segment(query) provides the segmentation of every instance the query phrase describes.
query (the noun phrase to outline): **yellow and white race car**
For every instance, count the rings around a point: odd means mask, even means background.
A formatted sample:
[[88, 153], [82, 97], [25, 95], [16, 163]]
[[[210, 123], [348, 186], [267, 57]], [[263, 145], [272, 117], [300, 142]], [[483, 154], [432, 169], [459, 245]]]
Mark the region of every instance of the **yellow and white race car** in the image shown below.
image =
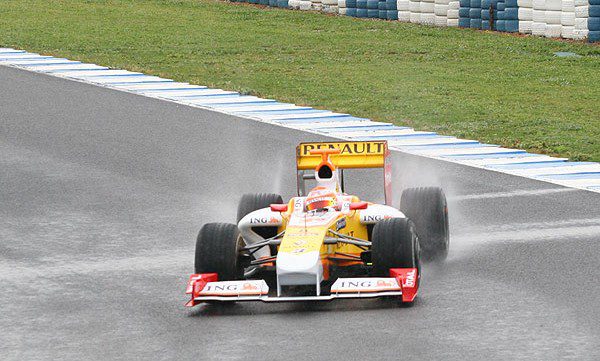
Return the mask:
[[[340, 298], [394, 297], [409, 305], [414, 301], [419, 287], [421, 259], [439, 261], [446, 257], [449, 245], [448, 212], [445, 196], [440, 188], [412, 188], [403, 190], [399, 210], [391, 205], [391, 165], [386, 141], [369, 141], [365, 142], [337, 142], [301, 143], [297, 148], [298, 195], [284, 204], [280, 195], [263, 193], [244, 195], [238, 206], [238, 224], [218, 223], [205, 224], [198, 234], [195, 253], [195, 273], [190, 276], [186, 292], [192, 296], [186, 307], [206, 302], [262, 301], [266, 302], [330, 300]], [[385, 205], [371, 203], [344, 192], [343, 169], [382, 168], [384, 172]], [[307, 193], [305, 189], [307, 180], [312, 180], [316, 185]]]

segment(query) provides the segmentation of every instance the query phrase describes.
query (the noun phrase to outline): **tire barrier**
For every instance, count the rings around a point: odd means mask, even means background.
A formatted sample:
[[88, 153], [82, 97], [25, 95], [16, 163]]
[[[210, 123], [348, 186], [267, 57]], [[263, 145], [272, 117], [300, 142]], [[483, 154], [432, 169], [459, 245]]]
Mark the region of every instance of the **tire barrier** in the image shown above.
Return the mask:
[[448, 26], [448, 13], [450, 6], [450, 0], [434, 0], [434, 25], [439, 26]]
[[493, 1], [493, 5], [491, 0], [481, 0], [481, 30], [488, 30], [497, 29], [497, 23], [496, 23], [498, 15], [497, 14], [497, 0]]
[[338, 0], [337, 4], [338, 6], [338, 14], [343, 15], [347, 15], [347, 9], [346, 0]]
[[410, 5], [410, 1], [408, 0], [397, 0], [398, 20], [404, 22], [410, 22], [410, 9], [409, 11]]
[[315, 11], [322, 11], [323, 9], [323, 5], [322, 0], [310, 0], [311, 2], [310, 10]]
[[515, 33], [519, 31], [518, 3], [518, 0], [504, 0], [504, 12], [502, 16], [498, 15], [498, 20], [504, 20], [504, 31], [511, 32]]
[[574, 34], [575, 24], [575, 4], [574, 0], [563, 0], [561, 10], [561, 27], [562, 25], [561, 34], [561, 38], [573, 38]]
[[459, 10], [460, 6], [458, 0], [454, 1], [450, 1], [448, 4], [447, 22], [447, 26], [452, 27], [458, 27], [459, 25]]
[[519, 32], [525, 34], [531, 34], [533, 25], [533, 0], [517, 0], [518, 10], [518, 21], [519, 19], [518, 30]]
[[426, 25], [445, 26], [459, 26], [459, 1], [457, 0], [397, 0], [396, 3], [397, 17], [399, 21]]
[[545, 14], [544, 14], [546, 25], [545, 29], [544, 36], [551, 38], [556, 38], [561, 36], [562, 28], [561, 22], [562, 4], [562, 0], [545, 0]]
[[573, 39], [581, 40], [587, 38], [589, 34], [588, 24], [589, 12], [589, 4], [588, 0], [574, 0], [575, 12], [575, 23], [573, 33]]
[[385, 0], [379, 0], [378, 3], [378, 18], [386, 20], [387, 18], [387, 4]]
[[532, 34], [539, 36], [544, 36], [545, 32], [546, 25], [545, 18], [545, 0], [533, 0], [532, 3], [533, 7], [532, 16]]
[[600, 42], [600, 0], [230, 0], [234, 2], [240, 2], [300, 10], [310, 10], [361, 18], [374, 18], [399, 21], [427, 25], [458, 27], [528, 34], [553, 38], [562, 38], [580, 40], [587, 39], [591, 42]]
[[459, 0], [459, 27], [465, 28], [469, 28], [470, 26], [470, 18], [469, 14], [470, 6], [470, 0]]
[[435, 15], [434, 11], [435, 5], [435, 0], [428, 0], [424, 1], [420, 1], [420, 24], [427, 25], [435, 25]]
[[357, 15], [357, 0], [339, 0], [338, 5], [339, 9], [343, 9], [340, 4], [341, 4], [341, 1], [343, 1], [343, 6], [344, 5], [345, 5], [346, 11], [346, 16], [356, 17]]
[[322, 12], [332, 14], [336, 14], [340, 11], [339, 10], [338, 0], [321, 0], [322, 2]]
[[600, 41], [600, 0], [589, 0], [588, 11], [588, 25], [587, 23], [589, 33], [588, 34], [588, 40], [591, 42], [595, 42]]
[[470, 25], [469, 27], [475, 29], [482, 29], [482, 22], [481, 15], [482, 13], [481, 0], [470, 0], [470, 7], [469, 11]]
[[[560, 37], [570, 39], [582, 40], [588, 37], [588, 13], [589, 5], [588, 1], [595, 1], [593, 0], [533, 0], [532, 24], [531, 33], [535, 35], [543, 36], [551, 38], [556, 38]], [[520, 28], [520, 32], [527, 33], [527, 28]], [[520, 11], [519, 16], [526, 16], [526, 13]]]
[[398, 20], [397, 0], [386, 0], [387, 8], [387, 20]]

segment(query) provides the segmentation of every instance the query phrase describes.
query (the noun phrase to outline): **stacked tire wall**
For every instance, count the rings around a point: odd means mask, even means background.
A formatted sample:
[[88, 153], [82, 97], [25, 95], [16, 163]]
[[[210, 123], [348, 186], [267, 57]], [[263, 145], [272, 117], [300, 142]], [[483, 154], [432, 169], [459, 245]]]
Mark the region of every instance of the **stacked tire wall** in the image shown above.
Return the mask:
[[398, 15], [397, 0], [388, 0], [386, 1], [387, 7], [387, 20], [399, 20]]
[[425, 0], [421, 1], [405, 0], [396, 0], [397, 17], [399, 21], [426, 25], [445, 26], [458, 26], [458, 14], [459, 4], [458, 0]]
[[323, 3], [321, 8], [323, 12], [333, 14], [337, 14], [339, 9], [338, 4], [338, 0], [319, 0]]
[[588, 1], [594, 0], [532, 0], [532, 24], [530, 33], [527, 29], [520, 28], [520, 32], [525, 33], [553, 38], [560, 38], [575, 39], [579, 40], [587, 38], [588, 34], [587, 24], [588, 12]]
[[574, 32], [575, 28], [576, 15], [575, 14], [575, 0], [563, 0], [562, 4], [561, 17], [561, 27], [562, 25], [561, 34], [561, 38], [574, 38], [575, 34]]
[[525, 34], [530, 34], [552, 38], [561, 38], [580, 40], [588, 38], [592, 42], [600, 41], [600, 0], [460, 0], [459, 23], [460, 27], [509, 32], [519, 32]]
[[525, 34], [531, 34], [533, 25], [533, 0], [517, 0], [518, 10], [518, 21], [519, 19], [518, 28], [518, 32]]
[[[379, 0], [346, 0], [343, 5], [344, 5], [346, 9], [345, 11], [347, 16], [362, 18], [379, 18]], [[340, 1], [338, 1], [338, 7], [340, 10]]]
[[574, 3], [575, 22], [573, 38], [578, 40], [582, 39], [589, 38], [588, 20], [589, 16], [589, 0], [575, 0]]
[[[343, 10], [344, 11], [346, 16], [356, 17], [357, 15], [357, 0], [339, 0], [338, 3], [339, 11], [341, 15]], [[342, 9], [346, 9], [345, 11]]]
[[538, 35], [553, 38], [561, 38], [580, 40], [587, 39], [591, 42], [600, 42], [600, 0], [231, 0], [235, 2], [240, 2], [301, 10], [310, 10], [361, 18], [374, 18], [399, 21], [434, 26], [458, 27]]
[[514, 33], [518, 33], [519, 31], [518, 0], [504, 0], [504, 10], [503, 14], [498, 13], [498, 21], [504, 21], [504, 31]]
[[588, 16], [588, 28], [589, 32], [588, 37], [591, 42], [600, 41], [600, 0], [589, 0]]

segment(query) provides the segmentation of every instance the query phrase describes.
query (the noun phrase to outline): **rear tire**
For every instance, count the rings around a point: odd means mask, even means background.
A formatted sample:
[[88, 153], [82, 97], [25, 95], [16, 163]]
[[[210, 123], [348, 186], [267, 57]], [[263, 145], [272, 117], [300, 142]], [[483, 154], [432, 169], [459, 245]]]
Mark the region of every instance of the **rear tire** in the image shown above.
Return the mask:
[[373, 274], [376, 276], [389, 277], [389, 268], [416, 268], [420, 271], [419, 245], [417, 236], [414, 225], [411, 220], [404, 218], [393, 218], [380, 221], [374, 226], [372, 236], [371, 258], [373, 266]]
[[[268, 193], [260, 193], [256, 194], [244, 194], [239, 203], [237, 213], [237, 223], [245, 216], [250, 213], [259, 209], [265, 208], [270, 206], [270, 204], [283, 204], [283, 200], [280, 195]], [[253, 231], [265, 239], [273, 237], [277, 234], [277, 227], [253, 227]]]
[[195, 273], [217, 273], [219, 281], [228, 280], [236, 280], [243, 278], [243, 267], [240, 261], [239, 252], [240, 248], [243, 247], [243, 240], [240, 235], [237, 225], [233, 224], [219, 223], [208, 223], [203, 226], [200, 231], [197, 238], [195, 253]]
[[[244, 194], [241, 199], [238, 205], [237, 218], [237, 224], [245, 216], [250, 213], [257, 210], [268, 207], [272, 204], [283, 204], [283, 200], [281, 196], [277, 194], [267, 193], [259, 193], [255, 194]], [[252, 227], [252, 230], [265, 239], [271, 238], [277, 235], [278, 227]], [[271, 254], [273, 255], [277, 253], [277, 246], [272, 245], [270, 246]]]
[[417, 235], [418, 235], [423, 259], [427, 261], [442, 261], [447, 257], [449, 246], [449, 233], [448, 212], [446, 198], [442, 189], [435, 187], [427, 187], [425, 188], [411, 188], [406, 190], [402, 193], [401, 200], [400, 209], [415, 225]]

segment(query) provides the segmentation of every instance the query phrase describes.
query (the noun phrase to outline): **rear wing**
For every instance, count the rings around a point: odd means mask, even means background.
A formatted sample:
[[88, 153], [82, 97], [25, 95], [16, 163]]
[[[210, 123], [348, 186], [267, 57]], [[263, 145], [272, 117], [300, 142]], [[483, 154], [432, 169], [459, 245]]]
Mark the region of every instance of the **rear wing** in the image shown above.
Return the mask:
[[302, 143], [298, 145], [296, 150], [297, 176], [297, 187], [299, 196], [306, 196], [305, 184], [305, 180], [310, 179], [314, 179], [314, 170], [322, 161], [321, 156], [317, 154], [310, 154], [310, 151], [316, 149], [340, 149], [341, 153], [330, 155], [330, 160], [336, 168], [340, 169], [340, 187], [344, 192], [344, 186], [343, 169], [349, 169], [372, 168], [382, 168], [384, 172], [384, 185], [385, 203], [390, 206], [392, 201], [391, 182], [391, 163], [389, 157], [390, 153], [387, 145], [387, 141], [345, 141], [340, 142], [322, 142]]

